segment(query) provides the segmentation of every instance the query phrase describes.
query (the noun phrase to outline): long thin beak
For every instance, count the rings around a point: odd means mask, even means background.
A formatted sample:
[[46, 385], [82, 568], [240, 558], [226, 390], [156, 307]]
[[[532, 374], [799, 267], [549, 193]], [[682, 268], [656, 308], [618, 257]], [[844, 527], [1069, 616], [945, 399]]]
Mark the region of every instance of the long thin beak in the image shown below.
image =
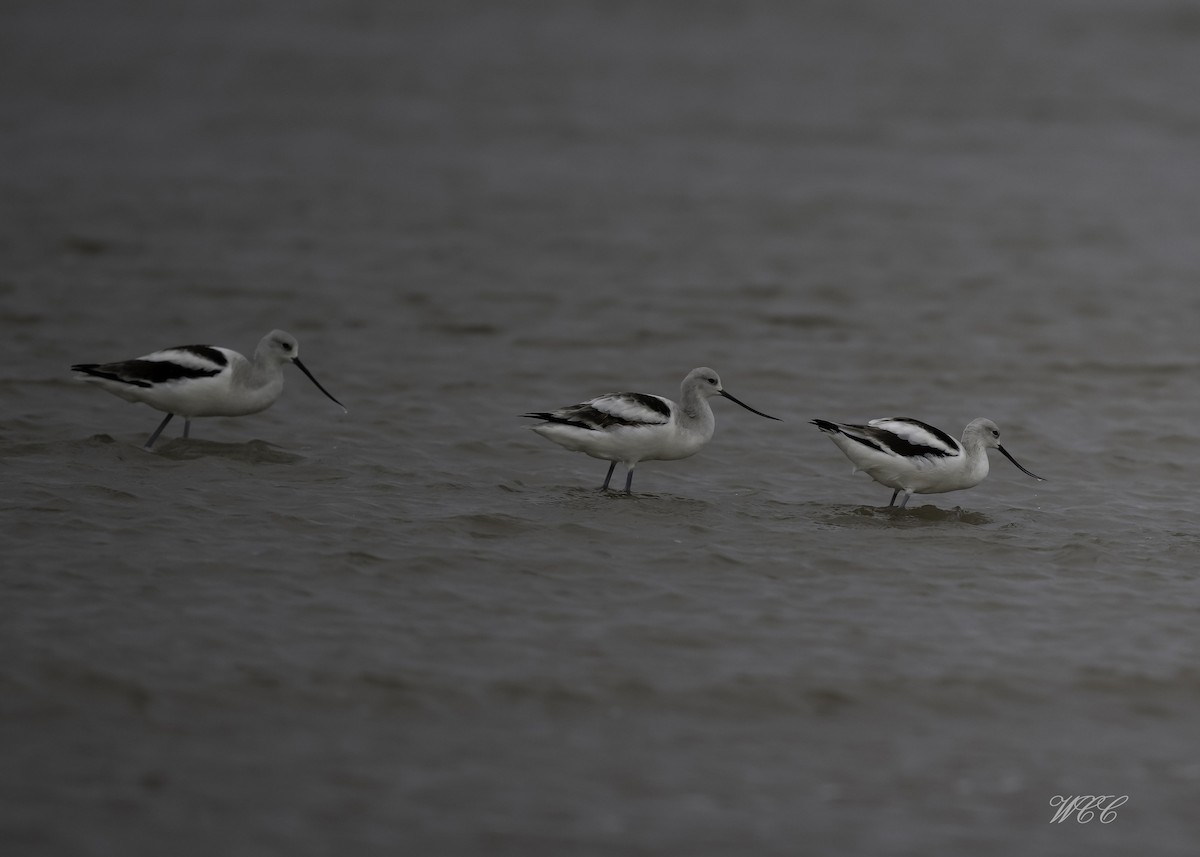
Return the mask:
[[1020, 470], [1029, 476], [1040, 481], [1046, 481], [1043, 477], [1038, 476], [1027, 469], [1023, 466], [1010, 454], [1001, 445], [997, 445], [997, 447], [1002, 454]]
[[348, 413], [348, 409], [322, 386], [307, 368], [301, 362], [298, 358], [293, 358], [292, 362], [303, 372], [322, 393], [337, 404], [342, 407], [344, 412]]
[[766, 414], [751, 407], [742, 402], [724, 390], [720, 390], [720, 395], [732, 401], [742, 407], [760, 416], [770, 419], [780, 421], [780, 419]]

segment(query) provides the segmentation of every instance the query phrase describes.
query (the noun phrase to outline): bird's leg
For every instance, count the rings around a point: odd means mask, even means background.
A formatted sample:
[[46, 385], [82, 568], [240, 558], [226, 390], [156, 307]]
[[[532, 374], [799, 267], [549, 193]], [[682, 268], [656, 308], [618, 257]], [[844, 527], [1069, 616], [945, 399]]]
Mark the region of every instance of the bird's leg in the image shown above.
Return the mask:
[[899, 493], [899, 489], [894, 490], [894, 491], [890, 501], [888, 505], [890, 507], [895, 505], [896, 499]]
[[631, 465], [628, 469], [625, 487], [625, 491], [627, 494], [631, 494], [631, 487], [634, 470]]
[[614, 459], [610, 464], [608, 471], [601, 490], [605, 491], [609, 489], [609, 484], [617, 463]]
[[154, 431], [144, 445], [144, 449], [150, 449], [161, 433], [173, 417], [174, 413], [167, 413], [166, 416]]
[[899, 505], [899, 508], [902, 509], [906, 508], [907, 503], [911, 496], [911, 492], [905, 491], [904, 495]]
[[190, 431], [190, 419], [185, 418], [185, 425], [182, 437], [188, 439]]

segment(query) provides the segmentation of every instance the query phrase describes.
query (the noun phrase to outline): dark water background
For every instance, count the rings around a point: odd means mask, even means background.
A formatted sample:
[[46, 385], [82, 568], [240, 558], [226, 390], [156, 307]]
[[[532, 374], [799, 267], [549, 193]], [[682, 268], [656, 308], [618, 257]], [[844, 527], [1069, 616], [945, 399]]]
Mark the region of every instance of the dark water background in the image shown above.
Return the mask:
[[[1200, 11], [1186, 2], [663, 3], [13, 2], [0, 11], [0, 843], [9, 855], [528, 854], [1193, 854], [1200, 835], [1200, 669], [1197, 328], [1200, 305]], [[274, 326], [298, 335], [306, 364], [351, 410], [344, 416], [293, 370], [281, 402], [257, 417], [197, 422], [192, 439], [140, 450], [159, 415], [70, 381], [66, 366], [198, 341], [248, 350]], [[597, 493], [606, 464], [546, 444], [515, 416], [619, 388], [666, 394], [696, 365], [715, 366], [734, 395], [785, 421], [772, 424], [718, 400], [716, 438], [697, 458], [640, 466], [634, 498]], [[1035, 484], [994, 454], [992, 476], [974, 491], [916, 499], [904, 516], [881, 511], [890, 493], [858, 475], [807, 419], [859, 420], [896, 414], [922, 418], [955, 433], [978, 415], [997, 421], [1010, 451], [1049, 481]], [[1053, 796], [1129, 795], [1112, 822], [1050, 824]]]

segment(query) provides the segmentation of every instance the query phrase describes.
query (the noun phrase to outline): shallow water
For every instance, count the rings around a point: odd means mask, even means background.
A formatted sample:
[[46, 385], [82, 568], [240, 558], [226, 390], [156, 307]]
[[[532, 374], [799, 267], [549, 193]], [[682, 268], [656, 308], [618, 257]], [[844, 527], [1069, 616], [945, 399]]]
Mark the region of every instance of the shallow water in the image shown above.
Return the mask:
[[[1194, 714], [1200, 701], [1194, 379], [1200, 114], [1200, 18], [1184, 3], [754, 4], [748, 7], [508, 4], [214, 3], [166, 7], [130, 2], [9, 4], [0, 15], [0, 472], [4, 568], [0, 578], [0, 842], [20, 854], [479, 854], [1191, 854], [1200, 831]], [[297, 334], [306, 365], [351, 411], [345, 416], [295, 371], [281, 401], [261, 415], [174, 425], [151, 454], [139, 448], [161, 417], [69, 379], [67, 367], [199, 340], [247, 351], [274, 326]], [[516, 416], [620, 388], [676, 396], [681, 378], [694, 366], [712, 365], [738, 398], [785, 421], [770, 423], [718, 399], [715, 440], [694, 459], [640, 464], [631, 497], [597, 492], [607, 464], [549, 445]], [[903, 514], [807, 420], [916, 416], [956, 434], [978, 415], [997, 421], [1007, 450], [1048, 481], [1035, 483], [994, 453], [990, 478], [972, 491], [916, 498]], [[1129, 795], [1110, 822], [1052, 824], [1054, 795]]]

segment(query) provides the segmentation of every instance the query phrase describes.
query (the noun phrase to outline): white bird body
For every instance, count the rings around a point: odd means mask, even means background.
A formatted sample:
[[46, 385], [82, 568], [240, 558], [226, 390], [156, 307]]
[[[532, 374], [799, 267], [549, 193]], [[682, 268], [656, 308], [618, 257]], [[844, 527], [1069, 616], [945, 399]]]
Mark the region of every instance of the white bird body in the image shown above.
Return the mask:
[[663, 397], [646, 394], [614, 393], [600, 396], [583, 403], [551, 412], [554, 417], [568, 422], [548, 421], [532, 430], [570, 450], [584, 452], [593, 457], [611, 461], [670, 460], [686, 458], [698, 452], [713, 436], [716, 418], [706, 400], [695, 420], [680, 419], [678, 405]]
[[146, 404], [168, 414], [144, 446], [149, 448], [175, 414], [185, 417], [184, 437], [188, 437], [191, 418], [250, 415], [269, 408], [279, 398], [284, 386], [283, 366], [291, 361], [329, 398], [341, 405], [315, 378], [299, 360], [299, 346], [295, 336], [275, 329], [259, 342], [252, 361], [232, 349], [207, 345], [180, 346], [157, 351], [135, 359], [103, 364], [77, 364], [71, 367], [78, 376], [127, 401]]
[[716, 372], [702, 366], [690, 372], [681, 385], [681, 402], [677, 403], [660, 396], [640, 393], [611, 393], [553, 411], [528, 413], [522, 416], [545, 420], [531, 430], [567, 449], [612, 462], [603, 486], [607, 490], [616, 463], [623, 463], [628, 469], [625, 491], [630, 493], [633, 471], [638, 462], [648, 460], [679, 460], [696, 454], [711, 440], [715, 427], [715, 419], [708, 398], [720, 395], [761, 416], [777, 419], [749, 407], [725, 391]]
[[899, 506], [904, 507], [911, 495], [941, 493], [971, 488], [981, 483], [989, 474], [988, 448], [996, 448], [1023, 472], [1040, 481], [1044, 480], [1019, 464], [999, 442], [999, 430], [993, 421], [982, 418], [972, 421], [964, 430], [961, 443], [939, 429], [918, 420], [907, 418], [874, 419], [864, 425], [835, 423], [824, 420], [812, 420], [843, 452], [854, 466], [854, 472], [864, 472], [877, 482], [893, 489], [892, 505], [900, 493], [905, 494]]

